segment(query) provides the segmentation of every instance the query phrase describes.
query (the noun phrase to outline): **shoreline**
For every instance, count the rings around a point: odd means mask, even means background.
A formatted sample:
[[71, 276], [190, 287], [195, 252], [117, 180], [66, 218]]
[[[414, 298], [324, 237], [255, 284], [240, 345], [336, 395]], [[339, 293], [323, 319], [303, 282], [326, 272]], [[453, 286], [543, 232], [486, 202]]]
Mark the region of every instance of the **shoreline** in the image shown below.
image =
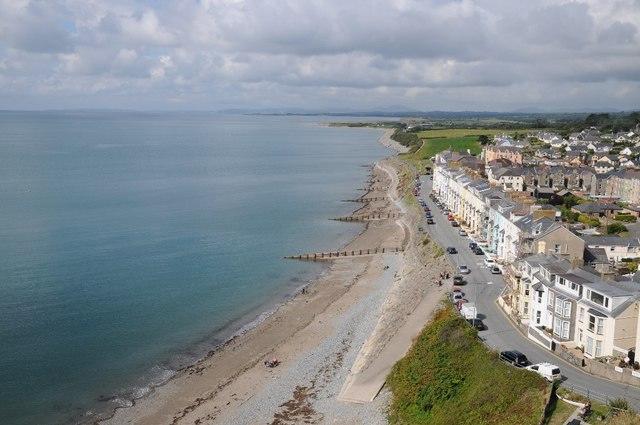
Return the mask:
[[[131, 423], [151, 424], [162, 423], [241, 423], [268, 422], [271, 416], [274, 424], [301, 421], [316, 423], [333, 418], [355, 423], [362, 417], [368, 417], [367, 423], [384, 423], [388, 395], [381, 395], [372, 403], [357, 405], [335, 401], [345, 390], [360, 394], [362, 390], [359, 380], [373, 378], [374, 383], [367, 382], [365, 393], [376, 392], [371, 399], [377, 395], [391, 366], [409, 349], [412, 339], [427, 321], [446, 288], [436, 288], [435, 280], [425, 286], [425, 279], [449, 266], [443, 258], [426, 267], [421, 257], [424, 253], [415, 233], [415, 220], [421, 216], [408, 210], [399, 197], [400, 171], [398, 163], [388, 159], [377, 162], [372, 171], [375, 177], [364, 195], [385, 200], [366, 203], [355, 211], [372, 213], [397, 212], [405, 214], [403, 218], [369, 221], [343, 249], [352, 250], [403, 244], [409, 248], [403, 253], [344, 258], [334, 261], [315, 279], [278, 307], [253, 328], [235, 336], [194, 364], [183, 369], [170, 379], [135, 401], [131, 407], [117, 407], [110, 418], [97, 422], [114, 424]], [[267, 369], [260, 363], [270, 357], [277, 357], [282, 363], [277, 369]], [[300, 409], [308, 414], [304, 418], [295, 416]], [[378, 141], [389, 137], [392, 132], [386, 131]], [[296, 405], [296, 410], [282, 407]]]
[[399, 154], [401, 154], [409, 152], [409, 148], [400, 144], [396, 141], [391, 138], [395, 131], [394, 129], [384, 129], [383, 135], [378, 139], [378, 143], [382, 144], [382, 145], [395, 151]]
[[[172, 372], [170, 377], [158, 383], [153, 383], [143, 388], [137, 386], [134, 390], [145, 390], [141, 396], [136, 397], [129, 394], [115, 394], [107, 398], [108, 401], [121, 401], [120, 405], [109, 408], [112, 413], [103, 417], [91, 420], [92, 423], [111, 423], [119, 412], [134, 408], [142, 401], [153, 396], [156, 391], [171, 383], [185, 373], [191, 373], [191, 369], [197, 368], [199, 364], [205, 362], [223, 350], [232, 349], [230, 347], [268, 321], [290, 303], [295, 303], [302, 292], [324, 280], [331, 274], [334, 268], [334, 264], [328, 263], [304, 284], [299, 286], [294, 290], [284, 295], [282, 299], [259, 313], [248, 315], [252, 319], [245, 321], [239, 319], [233, 322], [240, 323], [245, 322], [237, 330], [232, 332], [218, 344], [214, 346], [203, 356], [194, 362], [172, 370], [168, 369]], [[338, 249], [344, 250], [356, 243], [367, 230], [368, 226], [366, 222], [354, 237]], [[373, 184], [369, 186], [365, 192], [355, 192], [359, 196], [363, 196], [371, 192]], [[366, 204], [351, 213], [362, 211]], [[282, 260], [286, 261], [297, 261], [295, 260]]]

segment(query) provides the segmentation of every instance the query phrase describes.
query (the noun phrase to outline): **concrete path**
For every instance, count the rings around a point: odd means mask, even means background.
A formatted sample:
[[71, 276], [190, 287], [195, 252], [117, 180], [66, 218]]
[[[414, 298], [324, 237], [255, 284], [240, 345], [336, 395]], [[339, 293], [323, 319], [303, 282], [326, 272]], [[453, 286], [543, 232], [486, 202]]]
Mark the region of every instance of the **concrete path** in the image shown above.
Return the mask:
[[337, 400], [359, 403], [371, 402], [377, 395], [385, 383], [386, 379], [394, 364], [406, 354], [415, 339], [429, 320], [443, 296], [446, 290], [444, 285], [437, 293], [433, 292], [433, 296], [424, 298], [407, 319], [405, 323], [386, 345], [382, 351], [369, 367], [357, 373], [352, 373], [347, 377]]

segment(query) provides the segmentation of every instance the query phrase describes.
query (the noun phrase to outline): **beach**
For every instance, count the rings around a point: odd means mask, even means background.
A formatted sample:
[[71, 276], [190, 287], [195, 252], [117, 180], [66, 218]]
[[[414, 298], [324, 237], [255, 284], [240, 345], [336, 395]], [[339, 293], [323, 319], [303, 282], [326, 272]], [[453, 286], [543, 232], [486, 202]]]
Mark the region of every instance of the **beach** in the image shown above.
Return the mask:
[[[232, 339], [197, 363], [178, 372], [176, 376], [127, 408], [119, 408], [106, 424], [182, 424], [325, 423], [368, 424], [385, 423], [389, 394], [383, 389], [384, 379], [395, 362], [403, 356], [444, 295], [448, 285], [437, 286], [439, 273], [452, 270], [445, 257], [435, 254], [432, 243], [425, 243], [425, 236], [417, 230], [421, 212], [415, 205], [405, 205], [398, 187], [402, 176], [409, 172], [396, 157], [378, 161], [372, 168], [370, 187], [361, 197], [376, 200], [364, 203], [353, 213], [354, 217], [388, 216], [393, 217], [365, 221], [363, 231], [340, 251], [346, 252], [388, 247], [403, 247], [403, 252], [343, 257], [332, 260], [322, 275], [254, 328]], [[277, 368], [266, 368], [263, 361], [276, 357], [281, 362]]]

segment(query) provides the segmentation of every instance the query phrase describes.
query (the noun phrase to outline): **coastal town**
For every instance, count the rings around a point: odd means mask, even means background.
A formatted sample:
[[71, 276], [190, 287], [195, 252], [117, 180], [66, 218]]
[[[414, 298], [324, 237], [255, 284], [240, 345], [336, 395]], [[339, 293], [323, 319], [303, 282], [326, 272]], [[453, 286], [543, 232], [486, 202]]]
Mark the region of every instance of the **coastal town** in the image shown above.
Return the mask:
[[[633, 131], [613, 134], [602, 134], [594, 128], [575, 133], [564, 139], [555, 133], [544, 131], [528, 133], [517, 140], [507, 135], [496, 135], [477, 156], [462, 152], [442, 151], [433, 158], [431, 197], [445, 214], [441, 224], [470, 239], [471, 255], [485, 261], [473, 261], [501, 276], [504, 284], [495, 301], [509, 322], [530, 342], [553, 353], [545, 358], [587, 374], [628, 386], [640, 387], [640, 365], [636, 356], [640, 349], [640, 274], [637, 270], [640, 259], [640, 227], [637, 222], [640, 215], [640, 174], [637, 163], [640, 141], [640, 128]], [[595, 381], [590, 392], [608, 397]], [[638, 401], [639, 390], [625, 393]], [[586, 394], [588, 387], [575, 388]]]

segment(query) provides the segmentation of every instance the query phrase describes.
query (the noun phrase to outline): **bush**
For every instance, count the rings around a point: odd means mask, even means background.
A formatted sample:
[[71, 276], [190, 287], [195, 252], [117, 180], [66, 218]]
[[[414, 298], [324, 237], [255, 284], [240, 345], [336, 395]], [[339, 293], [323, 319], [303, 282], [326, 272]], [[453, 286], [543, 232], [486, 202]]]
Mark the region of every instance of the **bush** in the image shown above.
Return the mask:
[[598, 227], [601, 225], [600, 221], [596, 218], [595, 217], [591, 217], [585, 214], [579, 214], [578, 219], [579, 222], [591, 227]]
[[624, 411], [630, 410], [629, 409], [629, 405], [627, 400], [622, 398], [617, 398], [609, 401], [608, 406], [619, 411], [623, 410]]
[[615, 223], [610, 224], [606, 227], [606, 231], [609, 235], [613, 234], [617, 234], [625, 232], [627, 232], [628, 229], [623, 224], [618, 222], [613, 222]]
[[637, 221], [636, 217], [630, 214], [618, 214], [613, 218], [617, 221], [628, 223], [633, 223]]

